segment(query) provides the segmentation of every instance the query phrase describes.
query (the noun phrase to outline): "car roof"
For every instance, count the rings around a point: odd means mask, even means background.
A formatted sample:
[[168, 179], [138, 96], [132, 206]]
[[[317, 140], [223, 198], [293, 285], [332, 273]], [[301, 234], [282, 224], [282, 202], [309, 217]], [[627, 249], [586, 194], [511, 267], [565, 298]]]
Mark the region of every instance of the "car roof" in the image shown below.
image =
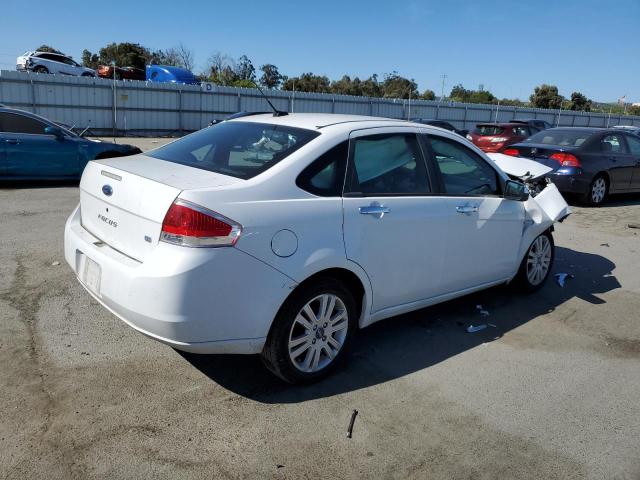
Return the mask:
[[346, 126], [351, 130], [361, 128], [392, 126], [412, 126], [421, 128], [425, 125], [400, 119], [393, 119], [380, 117], [340, 114], [306, 113], [293, 113], [276, 117], [270, 113], [260, 113], [262, 114], [247, 115], [229, 120], [230, 121], [237, 121], [263, 123], [316, 130], [323, 129], [329, 127], [337, 127]]
[[489, 122], [485, 123], [479, 123], [475, 125], [478, 126], [495, 126], [504, 127], [519, 126], [523, 124], [519, 123], [514, 123], [510, 122], [496, 123]]

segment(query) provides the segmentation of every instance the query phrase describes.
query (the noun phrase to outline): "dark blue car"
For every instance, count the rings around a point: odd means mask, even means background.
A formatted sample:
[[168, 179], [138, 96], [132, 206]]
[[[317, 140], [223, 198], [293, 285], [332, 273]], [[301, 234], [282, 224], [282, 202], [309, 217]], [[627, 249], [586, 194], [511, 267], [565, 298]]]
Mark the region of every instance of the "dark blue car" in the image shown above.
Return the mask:
[[82, 137], [42, 117], [22, 110], [0, 107], [0, 179], [6, 180], [33, 179], [78, 179], [89, 160], [136, 154], [142, 152], [135, 146], [90, 140]]
[[190, 71], [179, 67], [158, 65], [148, 65], [146, 68], [146, 77], [148, 81], [166, 83], [172, 83], [196, 85], [200, 84], [198, 78]]
[[601, 205], [609, 194], [633, 192], [640, 192], [640, 137], [622, 129], [611, 129], [579, 127], [561, 127], [548, 129], [535, 134], [520, 143], [511, 145], [503, 151], [504, 154], [532, 159], [553, 169], [548, 176], [562, 193], [579, 194], [587, 205], [596, 206]]

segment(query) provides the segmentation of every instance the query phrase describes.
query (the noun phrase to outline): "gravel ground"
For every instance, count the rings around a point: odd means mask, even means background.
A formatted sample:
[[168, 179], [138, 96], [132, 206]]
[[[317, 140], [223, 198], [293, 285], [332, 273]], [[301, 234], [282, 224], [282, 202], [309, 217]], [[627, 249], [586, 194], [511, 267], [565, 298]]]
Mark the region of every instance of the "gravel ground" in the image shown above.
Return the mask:
[[[640, 261], [640, 230], [629, 229], [626, 224], [640, 221], [640, 197], [619, 198], [600, 209], [579, 209], [556, 230], [557, 256], [555, 271], [575, 274], [563, 289], [553, 280], [531, 297], [500, 287], [382, 322], [361, 332], [346, 368], [317, 385], [301, 387], [286, 386], [267, 373], [256, 357], [184, 355], [134, 332], [91, 299], [63, 260], [63, 223], [79, 199], [76, 185], [9, 185], [0, 190], [0, 385], [0, 478], [423, 478], [640, 479]], [[488, 321], [497, 326], [472, 335], [464, 327], [481, 321], [476, 304], [489, 311]], [[358, 410], [351, 440], [345, 437], [352, 410]]]

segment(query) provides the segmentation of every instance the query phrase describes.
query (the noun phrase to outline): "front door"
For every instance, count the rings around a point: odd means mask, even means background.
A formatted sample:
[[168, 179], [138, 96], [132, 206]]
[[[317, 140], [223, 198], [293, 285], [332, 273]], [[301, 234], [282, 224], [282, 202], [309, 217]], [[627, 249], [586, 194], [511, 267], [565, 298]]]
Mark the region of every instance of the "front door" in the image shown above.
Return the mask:
[[631, 180], [630, 189], [636, 191], [640, 190], [640, 138], [633, 135], [625, 135], [629, 149], [630, 154], [634, 163], [634, 166]]
[[79, 175], [78, 154], [78, 144], [74, 139], [66, 137], [60, 138], [53, 135], [48, 135], [43, 132], [47, 125], [40, 121], [31, 117], [17, 113], [2, 112], [0, 116], [0, 127], [4, 141], [6, 152], [6, 175], [10, 177], [70, 177]]
[[601, 140], [600, 144], [601, 154], [604, 158], [610, 175], [610, 180], [609, 191], [614, 192], [622, 192], [626, 191], [630, 188], [635, 162], [629, 153], [622, 133], [615, 133], [611, 134], [606, 134]]
[[518, 254], [524, 223], [524, 206], [522, 202], [502, 198], [500, 178], [492, 165], [478, 154], [460, 142], [442, 136], [430, 135], [426, 138], [440, 174], [441, 181], [443, 217], [447, 219], [446, 228], [441, 232], [445, 242], [445, 264], [442, 274], [441, 287], [444, 293], [453, 293], [480, 286], [508, 278], [516, 271], [519, 264]]
[[442, 210], [443, 200], [433, 195], [433, 188], [416, 134], [412, 129], [387, 129], [353, 131], [350, 138], [349, 162], [343, 202], [344, 216], [344, 238], [347, 257], [361, 266], [369, 277], [373, 289], [372, 313], [439, 295], [445, 247], [443, 231], [447, 221]]

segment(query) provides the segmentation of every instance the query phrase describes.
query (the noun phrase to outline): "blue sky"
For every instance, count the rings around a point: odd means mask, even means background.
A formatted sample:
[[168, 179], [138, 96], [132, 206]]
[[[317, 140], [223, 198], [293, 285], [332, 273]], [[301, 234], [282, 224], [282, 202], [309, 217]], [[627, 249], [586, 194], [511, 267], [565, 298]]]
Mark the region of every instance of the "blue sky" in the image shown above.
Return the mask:
[[245, 54], [258, 66], [264, 63], [276, 63], [281, 72], [291, 76], [310, 71], [335, 79], [344, 74], [363, 77], [394, 71], [417, 81], [420, 89], [430, 88], [440, 94], [442, 73], [447, 75], [445, 92], [458, 83], [475, 90], [480, 83], [499, 97], [527, 99], [535, 86], [544, 82], [557, 85], [565, 97], [577, 90], [598, 101], [613, 101], [624, 95], [632, 102], [640, 102], [640, 0], [562, 0], [431, 1], [391, 0], [302, 2], [298, 1], [184, 2], [164, 0], [149, 1], [137, 0], [100, 2], [69, 0], [59, 2], [3, 0], [0, 18], [0, 69], [14, 68], [16, 56], [45, 42], [79, 59], [83, 48], [95, 51], [109, 42], [131, 41], [156, 49], [165, 49], [181, 42], [195, 51], [197, 70], [203, 69], [209, 54], [219, 51], [235, 57]]

